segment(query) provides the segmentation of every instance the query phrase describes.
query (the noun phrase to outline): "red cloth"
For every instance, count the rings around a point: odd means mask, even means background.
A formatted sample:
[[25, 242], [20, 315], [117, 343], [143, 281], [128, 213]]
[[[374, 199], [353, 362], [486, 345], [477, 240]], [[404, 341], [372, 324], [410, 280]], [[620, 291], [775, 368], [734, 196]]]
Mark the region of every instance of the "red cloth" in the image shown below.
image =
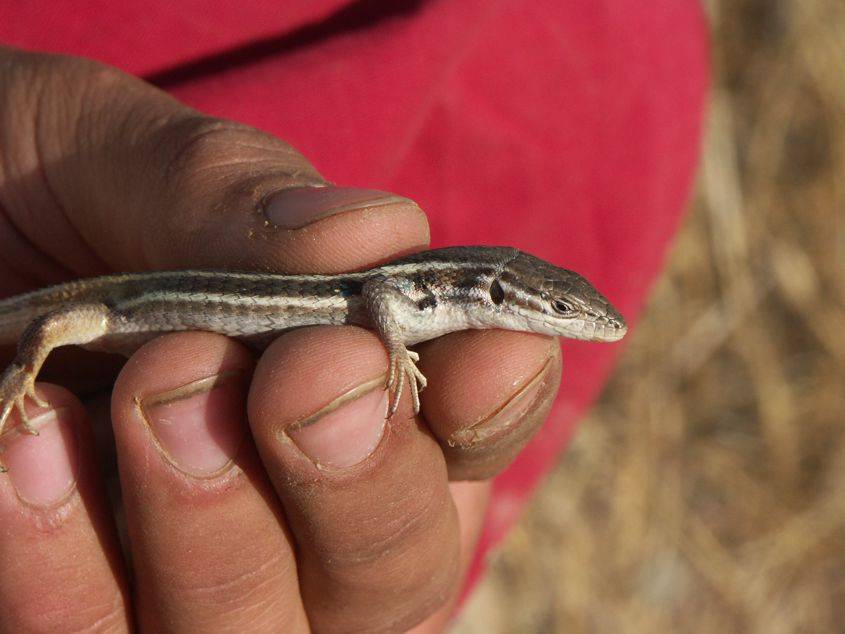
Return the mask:
[[[206, 112], [250, 123], [289, 141], [311, 159], [327, 178], [338, 183], [391, 190], [416, 199], [430, 215], [434, 246], [457, 244], [511, 244], [583, 273], [613, 300], [626, 316], [635, 318], [660, 267], [688, 196], [699, 147], [702, 110], [708, 79], [707, 34], [703, 15], [697, 3], [672, 0], [594, 0], [586, 3], [555, 0], [464, 0], [392, 1], [385, 0], [185, 1], [54, 0], [48, 3], [0, 0], [0, 41], [29, 48], [85, 55], [151, 78], [188, 103]], [[570, 436], [575, 421], [594, 398], [621, 347], [566, 343], [563, 388], [547, 424], [511, 467], [496, 480], [494, 498], [472, 578], [477, 578], [482, 555], [505, 533]]]

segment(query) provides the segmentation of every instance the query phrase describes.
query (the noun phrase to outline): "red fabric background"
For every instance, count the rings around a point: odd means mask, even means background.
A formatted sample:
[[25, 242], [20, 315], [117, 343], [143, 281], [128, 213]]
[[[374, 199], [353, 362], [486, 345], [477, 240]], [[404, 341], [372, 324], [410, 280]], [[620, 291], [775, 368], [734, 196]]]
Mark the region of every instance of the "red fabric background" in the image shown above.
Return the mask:
[[[430, 215], [434, 247], [450, 244], [511, 244], [583, 273], [610, 297], [628, 318], [635, 318], [660, 267], [688, 195], [698, 152], [702, 111], [708, 80], [707, 27], [697, 2], [672, 0], [595, 0], [589, 3], [554, 0], [434, 0], [410, 2], [321, 0], [235, 2], [151, 0], [142, 3], [100, 0], [60, 0], [22, 3], [0, 0], [0, 41], [29, 48], [85, 55], [146, 76], [200, 110], [253, 124], [293, 143], [333, 182], [391, 190], [416, 199]], [[495, 494], [479, 557], [502, 537], [571, 434], [574, 423], [595, 396], [621, 347], [564, 343], [564, 386], [548, 423], [510, 469], [495, 481]]]

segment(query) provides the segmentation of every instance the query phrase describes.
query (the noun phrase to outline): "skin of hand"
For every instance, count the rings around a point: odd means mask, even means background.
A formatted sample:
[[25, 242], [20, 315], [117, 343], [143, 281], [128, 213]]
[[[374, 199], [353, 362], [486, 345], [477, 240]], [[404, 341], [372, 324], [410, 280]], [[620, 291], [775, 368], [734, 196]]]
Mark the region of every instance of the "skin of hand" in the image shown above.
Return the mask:
[[[441, 631], [446, 625], [482, 525], [491, 478], [509, 464], [547, 416], [560, 381], [561, 359], [556, 339], [502, 331], [461, 332], [420, 345], [421, 368], [430, 381], [416, 418], [406, 394], [395, 417], [385, 423], [387, 354], [376, 334], [356, 327], [312, 327], [283, 334], [258, 359], [238, 342], [212, 333], [192, 332], [161, 336], [137, 351], [120, 371], [111, 394], [110, 411], [118, 462], [120, 514], [109, 501], [91, 428], [92, 407], [60, 386], [39, 382], [38, 392], [52, 407], [27, 409], [41, 436], [13, 435], [4, 441], [3, 459], [11, 471], [0, 479], [0, 630], [281, 631]], [[86, 60], [0, 48], [0, 290], [6, 296], [61, 281], [119, 271], [192, 268], [256, 269], [292, 273], [333, 273], [369, 267], [428, 246], [429, 231], [425, 214], [410, 200], [385, 192], [332, 186], [290, 145], [248, 126], [204, 116], [136, 78]], [[83, 372], [74, 360], [59, 368], [71, 376]]]

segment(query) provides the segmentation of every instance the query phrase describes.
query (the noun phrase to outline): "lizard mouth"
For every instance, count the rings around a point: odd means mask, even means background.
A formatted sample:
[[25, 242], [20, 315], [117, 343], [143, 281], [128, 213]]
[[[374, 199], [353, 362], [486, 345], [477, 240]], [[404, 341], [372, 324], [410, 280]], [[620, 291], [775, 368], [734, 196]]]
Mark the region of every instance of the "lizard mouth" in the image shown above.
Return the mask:
[[597, 321], [581, 320], [567, 328], [563, 336], [586, 341], [611, 343], [621, 340], [627, 332], [627, 327], [624, 321], [611, 318]]
[[609, 342], [613, 342], [621, 340], [627, 332], [627, 326], [623, 323], [615, 322], [617, 323], [611, 323], [605, 326], [600, 341]]

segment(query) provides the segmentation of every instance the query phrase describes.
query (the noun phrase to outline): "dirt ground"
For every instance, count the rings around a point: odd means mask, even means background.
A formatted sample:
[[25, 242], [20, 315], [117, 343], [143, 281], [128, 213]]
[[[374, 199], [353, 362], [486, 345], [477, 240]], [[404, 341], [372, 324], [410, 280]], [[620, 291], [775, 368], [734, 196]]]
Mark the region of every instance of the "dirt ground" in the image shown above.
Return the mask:
[[705, 145], [694, 202], [664, 273], [606, 391], [506, 545], [491, 558], [491, 573], [470, 601], [455, 630], [462, 634], [517, 632], [845, 632], [845, 0], [714, 0], [707, 5], [712, 24], [714, 79]]

